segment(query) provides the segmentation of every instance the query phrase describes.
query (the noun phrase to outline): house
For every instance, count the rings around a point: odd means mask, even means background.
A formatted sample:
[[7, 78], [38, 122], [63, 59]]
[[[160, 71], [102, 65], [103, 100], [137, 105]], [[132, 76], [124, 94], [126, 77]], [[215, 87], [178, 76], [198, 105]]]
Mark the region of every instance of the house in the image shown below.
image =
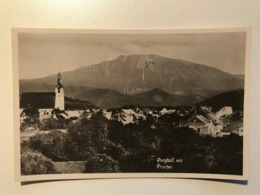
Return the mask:
[[186, 119], [186, 126], [193, 129], [201, 135], [209, 135], [214, 137], [218, 137], [221, 136], [221, 132], [223, 129], [223, 125], [222, 121], [218, 119], [212, 111], [212, 109], [208, 108], [204, 106], [205, 107], [201, 107], [193, 108], [192, 111], [193, 113], [187, 121]]
[[243, 136], [243, 127], [239, 127], [232, 132], [232, 133], [236, 134], [240, 136]]
[[116, 110], [108, 112], [103, 112], [107, 118], [111, 120], [115, 120], [119, 121], [124, 125], [132, 123], [138, 123], [138, 120], [146, 119], [146, 117], [144, 113], [141, 109], [137, 108], [135, 109], [128, 109]]
[[233, 111], [231, 106], [226, 106], [220, 109], [220, 110], [215, 113], [215, 116], [219, 119], [224, 116], [228, 116], [234, 113], [233, 112]]
[[221, 136], [220, 135], [220, 133], [223, 128], [224, 127], [219, 124], [214, 124], [212, 121], [205, 117], [201, 115], [198, 115], [192, 119], [188, 124], [189, 127], [193, 129], [201, 135], [209, 135], [215, 137]]
[[208, 131], [206, 127], [205, 126], [211, 122], [208, 119], [201, 115], [198, 115], [196, 116], [192, 119], [191, 120], [191, 121], [187, 123], [188, 127], [193, 129], [200, 134], [207, 134]]
[[229, 132], [231, 135], [231, 133], [236, 134], [240, 136], [243, 136], [243, 120], [241, 119], [237, 119], [239, 120], [231, 121], [233, 122], [224, 129], [225, 132]]
[[169, 109], [169, 110], [165, 108], [163, 108], [159, 113], [162, 115], [166, 114], [170, 114], [175, 113], [176, 110], [174, 109]]

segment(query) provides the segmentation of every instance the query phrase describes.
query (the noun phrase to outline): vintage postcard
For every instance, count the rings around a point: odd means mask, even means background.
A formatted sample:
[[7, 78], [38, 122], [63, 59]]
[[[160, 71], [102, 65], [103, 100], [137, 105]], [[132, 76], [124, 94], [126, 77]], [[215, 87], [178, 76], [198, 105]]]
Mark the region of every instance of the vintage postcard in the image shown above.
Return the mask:
[[180, 30], [76, 30], [54, 29], [27, 29], [19, 28], [13, 30], [14, 110], [15, 152], [15, 177], [17, 181], [51, 180], [58, 179], [155, 177], [166, 178], [197, 178], [247, 180], [248, 172], [249, 96], [250, 62], [250, 28], [228, 29]]

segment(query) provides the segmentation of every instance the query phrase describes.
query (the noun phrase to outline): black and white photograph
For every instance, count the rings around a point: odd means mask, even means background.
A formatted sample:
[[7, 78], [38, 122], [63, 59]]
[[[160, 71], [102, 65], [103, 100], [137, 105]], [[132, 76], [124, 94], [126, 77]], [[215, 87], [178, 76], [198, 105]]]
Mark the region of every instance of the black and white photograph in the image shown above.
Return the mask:
[[54, 179], [101, 178], [162, 177], [229, 179], [246, 180], [248, 170], [248, 118], [249, 90], [248, 86], [249, 70], [249, 31], [245, 28], [240, 29], [174, 30], [93, 30], [13, 29], [15, 130], [16, 176], [20, 181]]

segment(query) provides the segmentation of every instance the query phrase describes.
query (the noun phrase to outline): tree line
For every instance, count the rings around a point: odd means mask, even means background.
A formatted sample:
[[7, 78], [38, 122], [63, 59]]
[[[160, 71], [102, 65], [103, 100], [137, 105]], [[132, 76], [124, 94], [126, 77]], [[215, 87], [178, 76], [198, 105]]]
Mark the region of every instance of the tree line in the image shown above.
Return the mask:
[[[242, 175], [243, 139], [236, 135], [232, 135], [221, 138], [215, 138], [207, 136], [202, 137], [193, 130], [187, 127], [177, 127], [166, 118], [160, 118], [156, 121], [152, 115], [148, 115], [145, 119], [141, 119], [136, 123], [124, 125], [116, 120], [109, 120], [100, 112], [93, 114], [91, 118], [83, 115], [77, 122], [67, 123], [61, 118], [45, 120], [45, 123], [51, 123], [54, 130], [46, 134], [37, 134], [29, 139], [29, 141], [21, 144], [21, 160], [22, 174], [46, 174], [57, 173], [52, 162], [65, 161], [85, 161], [85, 168], [84, 172], [88, 173], [113, 172], [168, 172], [191, 173], [208, 173], [229, 174]], [[181, 163], [170, 164], [175, 168], [170, 170], [162, 169], [158, 169], [158, 158], [169, 158], [182, 159]], [[60, 132], [55, 130], [66, 123], [67, 133]], [[34, 165], [37, 168], [33, 169]]]

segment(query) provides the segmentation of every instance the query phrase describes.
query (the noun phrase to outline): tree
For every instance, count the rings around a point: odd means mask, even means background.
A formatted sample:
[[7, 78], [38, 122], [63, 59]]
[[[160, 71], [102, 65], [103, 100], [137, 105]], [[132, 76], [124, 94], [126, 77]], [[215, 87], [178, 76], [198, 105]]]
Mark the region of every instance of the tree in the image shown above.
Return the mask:
[[28, 153], [23, 153], [21, 156], [21, 174], [23, 175], [27, 175], [46, 174], [53, 174], [58, 173], [56, 170], [54, 165], [52, 161], [46, 157], [39, 153], [35, 152], [30, 152]]
[[20, 127], [20, 129], [22, 132], [28, 130], [26, 129], [31, 128], [35, 130], [35, 129], [39, 129], [40, 126], [39, 113], [38, 109], [24, 109], [22, 113], [20, 114], [25, 116], [26, 116], [26, 117], [22, 123]]
[[111, 157], [105, 154], [93, 154], [93, 156], [92, 156], [86, 161], [85, 166], [85, 172], [91, 173], [106, 172], [106, 173], [113, 172], [119, 172], [120, 170], [119, 165], [120, 164]]
[[69, 157], [69, 151], [66, 151], [66, 145], [69, 145], [69, 140], [66, 134], [62, 132], [58, 131], [51, 131], [50, 133], [44, 134], [37, 134], [29, 139], [29, 147], [40, 152], [44, 155], [53, 160], [56, 161], [70, 160]]
[[46, 118], [48, 119], [43, 119], [41, 123], [41, 130], [51, 130], [62, 129], [66, 129], [67, 124], [67, 120], [63, 118], [55, 118], [57, 119], [51, 118]]
[[109, 131], [108, 128], [109, 122], [104, 116], [102, 112], [95, 113], [91, 118], [86, 117], [82, 117], [80, 120], [70, 127], [68, 131], [68, 135], [71, 139], [72, 143], [74, 143], [79, 159], [86, 161], [86, 172], [117, 172], [120, 170], [118, 160], [124, 158], [128, 155], [127, 151], [124, 149], [122, 145], [111, 142], [108, 136]]
[[110, 140], [108, 138], [108, 128], [107, 130], [108, 123], [107, 119], [103, 116], [102, 112], [99, 112], [95, 114], [89, 119], [84, 117], [79, 120], [79, 121], [72, 125], [71, 126], [68, 131], [68, 136], [70, 136], [73, 142], [77, 143], [76, 144], [83, 153], [87, 151], [92, 152], [103, 153], [107, 148], [110, 144]]

